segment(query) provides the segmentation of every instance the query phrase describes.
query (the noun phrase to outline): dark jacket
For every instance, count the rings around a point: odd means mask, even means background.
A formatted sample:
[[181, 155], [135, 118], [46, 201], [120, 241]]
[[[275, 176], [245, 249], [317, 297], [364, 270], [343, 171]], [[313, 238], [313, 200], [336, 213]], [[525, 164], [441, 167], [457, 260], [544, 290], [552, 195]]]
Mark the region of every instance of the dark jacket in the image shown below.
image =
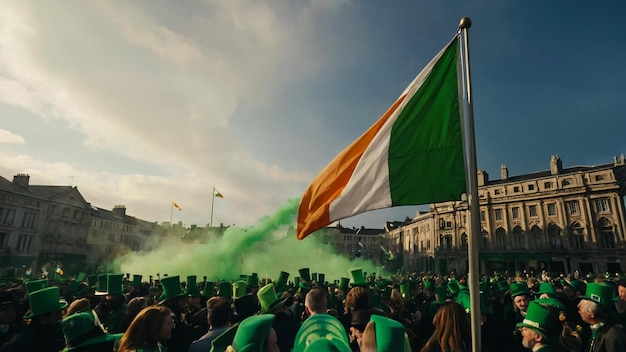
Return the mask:
[[598, 329], [594, 339], [594, 332], [592, 331], [592, 339], [589, 342], [585, 351], [594, 352], [603, 352], [626, 351], [626, 334], [621, 325], [612, 322], [608, 322]]

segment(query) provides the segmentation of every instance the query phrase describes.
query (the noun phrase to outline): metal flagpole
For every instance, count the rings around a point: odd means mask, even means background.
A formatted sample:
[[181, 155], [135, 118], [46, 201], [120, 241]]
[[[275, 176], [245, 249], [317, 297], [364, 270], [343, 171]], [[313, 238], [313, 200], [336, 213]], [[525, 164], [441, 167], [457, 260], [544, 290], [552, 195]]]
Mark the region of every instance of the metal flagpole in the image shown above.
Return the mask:
[[171, 204], [170, 219], [170, 227], [172, 227], [173, 215], [173, 201]]
[[214, 206], [215, 192], [215, 188], [213, 184], [212, 190], [212, 194], [211, 211], [210, 220], [209, 224], [209, 228], [213, 227], [212, 226], [213, 210]]
[[469, 47], [468, 30], [471, 26], [471, 20], [467, 17], [463, 17], [460, 22], [459, 27], [463, 38], [461, 66], [464, 74], [465, 92], [465, 97], [466, 105], [464, 110], [466, 127], [464, 137], [466, 137], [467, 177], [467, 197], [470, 214], [471, 231], [470, 240], [468, 243], [468, 254], [469, 272], [468, 276], [470, 296], [472, 340], [472, 351], [477, 352], [481, 351], [481, 328], [480, 305], [479, 270], [479, 250], [481, 235], [477, 174], [477, 169], [475, 139], [473, 113], [473, 109], [471, 91], [471, 82], [469, 62]]

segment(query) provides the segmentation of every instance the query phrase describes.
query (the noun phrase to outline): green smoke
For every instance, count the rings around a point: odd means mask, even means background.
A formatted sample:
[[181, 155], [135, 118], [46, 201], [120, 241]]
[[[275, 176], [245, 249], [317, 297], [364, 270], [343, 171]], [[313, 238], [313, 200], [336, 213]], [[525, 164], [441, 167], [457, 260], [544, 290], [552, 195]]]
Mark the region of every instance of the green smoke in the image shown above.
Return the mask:
[[277, 279], [281, 271], [290, 273], [289, 280], [298, 275], [298, 268], [309, 268], [311, 273], [324, 273], [328, 282], [349, 276], [349, 268], [362, 267], [365, 272], [385, 274], [369, 260], [357, 259], [353, 261], [337, 253], [331, 244], [323, 244], [324, 229], [302, 240], [297, 239], [294, 230], [298, 199], [291, 199], [273, 215], [265, 216], [258, 220], [256, 225], [244, 228], [230, 227], [221, 235], [211, 235], [206, 243], [190, 242], [174, 237], [164, 239], [156, 249], [145, 253], [131, 252], [117, 259], [114, 266], [124, 273], [140, 274], [146, 276], [158, 274], [179, 275], [184, 282], [187, 275], [195, 275], [199, 278], [206, 276], [209, 281], [238, 279], [240, 274], [249, 275], [254, 272], [261, 278]]

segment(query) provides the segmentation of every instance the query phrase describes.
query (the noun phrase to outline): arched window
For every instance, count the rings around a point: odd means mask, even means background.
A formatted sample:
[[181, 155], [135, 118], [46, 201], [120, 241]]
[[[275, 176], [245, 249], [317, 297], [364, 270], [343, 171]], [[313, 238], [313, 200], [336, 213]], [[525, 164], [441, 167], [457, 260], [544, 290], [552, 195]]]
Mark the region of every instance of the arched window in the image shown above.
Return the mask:
[[584, 229], [578, 221], [574, 221], [570, 226], [569, 229], [569, 233], [572, 235], [572, 239], [574, 244], [574, 248], [580, 250], [584, 249], [585, 247]]
[[531, 228], [530, 234], [531, 233], [530, 241], [530, 245], [531, 249], [541, 249], [543, 248], [542, 243], [542, 230], [539, 226], [535, 225]]
[[506, 248], [506, 231], [501, 227], [499, 227], [496, 231], [496, 249], [499, 250], [505, 250]]
[[515, 226], [512, 232], [513, 237], [514, 249], [519, 250], [525, 249], [524, 248], [524, 233], [520, 226]]
[[550, 245], [552, 249], [562, 249], [561, 232], [561, 228], [555, 224], [554, 225], [553, 223], [549, 225], [548, 230], [548, 234], [550, 241]]
[[598, 227], [600, 234], [598, 241], [601, 241], [603, 248], [607, 249], [611, 249], [615, 248], [615, 241], [614, 228], [612, 223], [606, 218], [602, 218], [598, 223]]
[[468, 248], [468, 237], [466, 233], [462, 233], [461, 236], [461, 249], [466, 251]]
[[487, 231], [483, 230], [481, 233], [482, 237], [481, 245], [481, 249], [488, 249], [489, 247], [488, 242], [489, 238], [488, 235], [489, 235]]

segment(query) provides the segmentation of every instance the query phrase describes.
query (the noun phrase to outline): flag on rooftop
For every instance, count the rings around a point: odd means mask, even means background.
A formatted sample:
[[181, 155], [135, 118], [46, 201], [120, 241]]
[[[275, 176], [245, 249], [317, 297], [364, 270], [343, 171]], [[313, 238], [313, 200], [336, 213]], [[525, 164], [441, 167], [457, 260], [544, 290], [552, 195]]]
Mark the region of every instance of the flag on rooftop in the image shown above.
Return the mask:
[[461, 194], [466, 191], [466, 182], [457, 72], [458, 48], [458, 34], [423, 69], [381, 118], [361, 136], [338, 155], [315, 178], [306, 190], [299, 204], [297, 223], [297, 238], [301, 239], [335, 221], [372, 210], [405, 205], [416, 205], [460, 199]]
[[172, 206], [179, 211], [183, 210], [182, 209], [176, 202], [172, 202]]
[[219, 192], [215, 187], [214, 189], [214, 196], [218, 198], [223, 198], [223, 196], [221, 192]]

